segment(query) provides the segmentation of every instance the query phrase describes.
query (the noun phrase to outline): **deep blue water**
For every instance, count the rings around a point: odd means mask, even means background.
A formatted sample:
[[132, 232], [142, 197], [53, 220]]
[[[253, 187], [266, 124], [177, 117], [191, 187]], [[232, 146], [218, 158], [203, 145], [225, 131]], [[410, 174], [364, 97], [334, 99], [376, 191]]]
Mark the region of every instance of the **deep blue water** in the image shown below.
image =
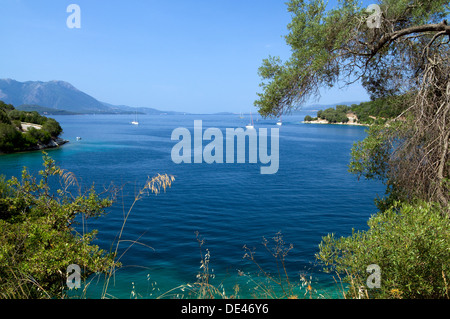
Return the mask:
[[[268, 272], [275, 272], [273, 259], [261, 244], [263, 236], [270, 240], [278, 232], [282, 233], [284, 241], [294, 247], [285, 259], [292, 280], [297, 281], [300, 273], [313, 277], [313, 288], [332, 298], [337, 288], [331, 275], [324, 275], [315, 264], [315, 255], [322, 237], [329, 233], [348, 236], [353, 229], [366, 229], [368, 217], [376, 212], [373, 198], [384, 193], [384, 187], [378, 182], [359, 180], [347, 171], [352, 144], [366, 136], [365, 127], [301, 124], [304, 115], [284, 117], [280, 133], [279, 171], [272, 175], [260, 175], [261, 163], [253, 164], [174, 164], [171, 159], [171, 149], [177, 142], [171, 140], [171, 132], [178, 127], [187, 127], [193, 135], [194, 120], [203, 120], [203, 128], [218, 127], [225, 133], [225, 128], [243, 127], [249, 121], [236, 115], [175, 115], [139, 116], [140, 126], [131, 125], [134, 116], [122, 115], [84, 115], [80, 116], [55, 116], [64, 129], [63, 137], [71, 141], [60, 149], [48, 151], [59, 166], [74, 173], [86, 188], [94, 183], [99, 191], [113, 182], [124, 187], [117, 201], [104, 217], [88, 221], [89, 229], [99, 229], [96, 244], [108, 251], [123, 223], [123, 216], [128, 210], [137, 190], [142, 187], [147, 179], [159, 173], [174, 175], [176, 179], [171, 188], [164, 193], [146, 196], [134, 206], [125, 228], [123, 239], [136, 240], [155, 249], [136, 244], [127, 251], [121, 260], [125, 267], [116, 273], [115, 282], [110, 284], [108, 296], [129, 299], [134, 282], [135, 291], [139, 296], [152, 298], [182, 284], [195, 282], [200, 264], [200, 255], [195, 233], [197, 230], [205, 240], [204, 248], [211, 252], [210, 266], [217, 277], [211, 282], [217, 286], [223, 281], [227, 294], [230, 294], [235, 283], [241, 284], [241, 297], [250, 296], [243, 283], [251, 277], [237, 275], [238, 269], [256, 278], [258, 268], [243, 257], [243, 246], [254, 247], [257, 260]], [[41, 168], [43, 155], [39, 152], [0, 156], [0, 174], [18, 176], [24, 165], [34, 174]], [[103, 282], [96, 277], [91, 283], [87, 293], [88, 297], [99, 297]], [[263, 127], [276, 128], [275, 120], [259, 120], [254, 122], [256, 129]], [[131, 242], [124, 242], [122, 252]], [[82, 136], [82, 141], [76, 141], [76, 136]]]

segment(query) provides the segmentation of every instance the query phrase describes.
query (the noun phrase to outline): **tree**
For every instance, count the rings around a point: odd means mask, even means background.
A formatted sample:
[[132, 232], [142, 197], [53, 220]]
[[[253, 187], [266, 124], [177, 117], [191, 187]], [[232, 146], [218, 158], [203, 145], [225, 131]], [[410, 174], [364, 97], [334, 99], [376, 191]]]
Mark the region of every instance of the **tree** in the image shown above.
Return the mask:
[[[383, 130], [372, 130], [380, 144], [371, 149], [360, 148], [354, 159], [353, 172], [361, 176], [381, 175], [401, 200], [416, 197], [440, 202], [446, 208], [449, 204], [450, 190], [448, 180], [450, 176], [449, 140], [450, 136], [450, 27], [445, 19], [449, 8], [448, 1], [412, 0], [384, 0], [379, 3], [379, 25], [374, 26], [365, 8], [360, 7], [358, 1], [349, 0], [339, 2], [337, 7], [327, 11], [325, 3], [319, 0], [291, 0], [288, 4], [288, 10], [292, 15], [292, 21], [288, 26], [289, 33], [285, 40], [292, 50], [291, 58], [284, 63], [274, 56], [264, 60], [258, 72], [263, 81], [261, 85], [263, 90], [255, 104], [262, 116], [277, 116], [301, 105], [311, 98], [319, 98], [319, 88], [334, 86], [339, 83], [350, 84], [360, 80], [373, 99], [402, 95], [403, 112], [394, 120], [402, 123]], [[370, 165], [380, 159], [386, 161], [388, 170], [367, 172], [366, 167], [384, 167], [382, 163]]]
[[50, 133], [43, 129], [37, 129], [33, 127], [30, 127], [26, 133], [23, 134], [31, 137], [31, 139], [43, 144], [47, 144], [50, 141], [51, 137]]
[[12, 151], [20, 150], [23, 144], [23, 140], [22, 133], [15, 129], [13, 125], [2, 123], [0, 123], [0, 152], [14, 152]]
[[11, 121], [5, 111], [0, 108], [0, 123], [9, 124], [11, 124]]
[[2, 110], [6, 112], [13, 110], [14, 110], [14, 109], [13, 105], [4, 103], [5, 102], [0, 100], [0, 110]]
[[42, 129], [46, 131], [53, 137], [58, 137], [62, 132], [63, 131], [60, 125], [57, 121], [52, 118], [48, 118], [44, 123]]

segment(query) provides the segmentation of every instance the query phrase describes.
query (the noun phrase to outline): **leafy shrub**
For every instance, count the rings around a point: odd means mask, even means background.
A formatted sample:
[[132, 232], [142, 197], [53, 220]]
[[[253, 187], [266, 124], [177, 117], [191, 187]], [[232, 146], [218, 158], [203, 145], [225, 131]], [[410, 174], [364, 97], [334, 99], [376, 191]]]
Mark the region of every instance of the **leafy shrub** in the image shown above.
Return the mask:
[[32, 127], [23, 135], [27, 135], [31, 136], [31, 138], [41, 143], [46, 144], [51, 140], [51, 136], [50, 133], [43, 129], [37, 129], [33, 127]]
[[57, 137], [62, 133], [62, 129], [59, 123], [55, 120], [49, 117], [43, 125], [42, 129], [46, 131], [53, 137]]
[[13, 125], [2, 123], [0, 123], [0, 152], [11, 152], [15, 151], [20, 150], [23, 144], [23, 140], [22, 133], [15, 129]]
[[[320, 251], [316, 256], [328, 272], [336, 272], [344, 277], [349, 286], [349, 293], [356, 297], [362, 286], [366, 289], [368, 297], [376, 298], [449, 298], [450, 280], [450, 220], [444, 216], [442, 209], [437, 204], [422, 202], [413, 204], [399, 203], [387, 210], [372, 216], [368, 222], [369, 229], [365, 231], [353, 231], [352, 236], [337, 238], [332, 234], [325, 236], [319, 246]], [[381, 288], [367, 289], [366, 282], [369, 275], [366, 271], [367, 265], [376, 264], [381, 268]]]
[[1, 109], [0, 110], [0, 123], [9, 124], [11, 124], [11, 121], [6, 113], [6, 112]]
[[[64, 171], [55, 165], [54, 161], [45, 154], [44, 159], [44, 169], [39, 172], [41, 179], [34, 178], [24, 169], [21, 180], [14, 177], [5, 183], [4, 178], [0, 178], [0, 297], [7, 298], [44, 298], [63, 297], [66, 286], [66, 270], [69, 265], [76, 264], [82, 268], [82, 277], [85, 278], [94, 272], [109, 270], [113, 262], [114, 254], [108, 254], [92, 244], [96, 231], [81, 234], [76, 232], [75, 221], [81, 218], [99, 217], [104, 213], [104, 208], [111, 206], [112, 202], [109, 198], [101, 198], [92, 188], [83, 193], [73, 194], [68, 191], [74, 185], [76, 180], [72, 174]], [[56, 178], [60, 178], [62, 188], [58, 190], [50, 189], [51, 181]]]

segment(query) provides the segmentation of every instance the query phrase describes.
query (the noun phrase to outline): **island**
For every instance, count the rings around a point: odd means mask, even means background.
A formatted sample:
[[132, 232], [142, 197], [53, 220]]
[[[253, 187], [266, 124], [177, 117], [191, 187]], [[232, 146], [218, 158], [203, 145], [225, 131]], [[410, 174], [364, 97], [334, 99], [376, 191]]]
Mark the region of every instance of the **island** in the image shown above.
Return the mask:
[[12, 105], [0, 101], [0, 154], [20, 152], [27, 151], [40, 150], [59, 147], [69, 141], [59, 138], [63, 130], [60, 125], [55, 119], [40, 115], [38, 112], [19, 111]]
[[400, 116], [407, 106], [400, 102], [405, 98], [402, 96], [392, 96], [387, 98], [379, 98], [372, 101], [364, 102], [359, 104], [345, 105], [338, 105], [334, 108], [328, 108], [324, 110], [319, 110], [316, 117], [312, 117], [309, 115], [305, 116], [304, 123], [315, 124], [329, 124], [352, 125], [359, 125], [368, 126], [374, 124], [382, 124], [391, 119]]

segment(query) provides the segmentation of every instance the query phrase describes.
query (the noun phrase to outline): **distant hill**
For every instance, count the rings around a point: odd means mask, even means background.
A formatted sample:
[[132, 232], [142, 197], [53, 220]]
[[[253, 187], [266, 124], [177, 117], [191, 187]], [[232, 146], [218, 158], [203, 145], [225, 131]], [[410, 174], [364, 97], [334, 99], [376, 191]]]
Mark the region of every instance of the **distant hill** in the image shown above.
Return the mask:
[[0, 82], [0, 99], [7, 103], [15, 105], [37, 105], [54, 109], [68, 111], [76, 113], [108, 112], [109, 108], [94, 98], [85, 93], [80, 91], [69, 83], [62, 81], [51, 81], [47, 82], [35, 81], [20, 82], [10, 79], [2, 79]]
[[75, 115], [80, 113], [78, 113], [72, 112], [64, 110], [60, 110], [46, 107], [38, 106], [40, 105], [34, 105], [24, 104], [17, 107], [16, 108], [17, 110], [22, 111], [31, 112], [35, 111], [42, 115]]
[[158, 110], [153, 108], [143, 107], [135, 107], [124, 105], [114, 105], [109, 103], [103, 102], [102, 102], [105, 106], [109, 107], [113, 113], [128, 114], [133, 114], [137, 112], [139, 114], [148, 114], [152, 115], [169, 114], [185, 114], [185, 112], [166, 111]]
[[[79, 90], [69, 83], [62, 81], [51, 81], [47, 82], [37, 81], [31, 81], [21, 82], [10, 79], [0, 79], [0, 99], [7, 103], [15, 105], [20, 105], [19, 109], [23, 107], [28, 109], [33, 108], [40, 113], [55, 114], [90, 114], [94, 113], [115, 114], [134, 113], [136, 112], [148, 114], [171, 114], [177, 112], [170, 112], [162, 111], [151, 108], [135, 108], [123, 105], [118, 106], [99, 101], [93, 97]], [[56, 110], [65, 112], [55, 113]]]

